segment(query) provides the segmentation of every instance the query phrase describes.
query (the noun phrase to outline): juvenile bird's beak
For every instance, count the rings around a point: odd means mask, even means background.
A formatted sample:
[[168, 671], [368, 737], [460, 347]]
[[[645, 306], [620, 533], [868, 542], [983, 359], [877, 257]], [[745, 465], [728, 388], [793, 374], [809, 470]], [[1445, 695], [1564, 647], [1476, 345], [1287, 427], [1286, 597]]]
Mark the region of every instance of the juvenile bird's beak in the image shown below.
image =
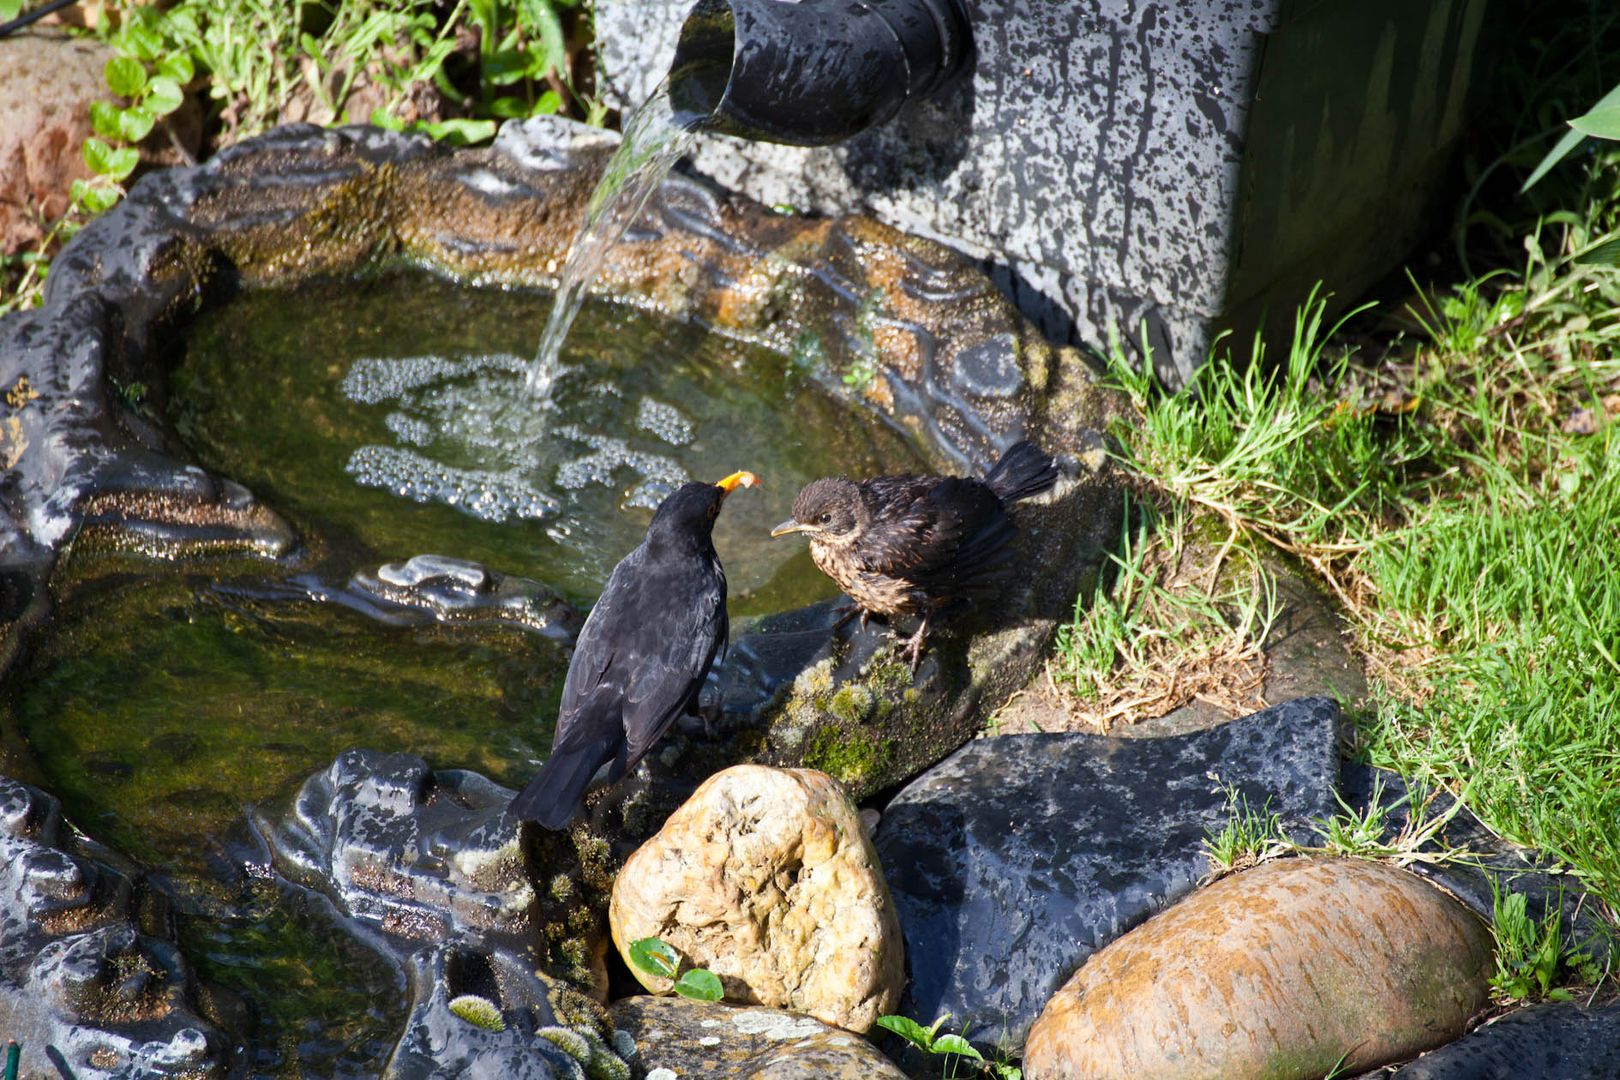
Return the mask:
[[797, 532], [812, 532], [819, 531], [818, 527], [799, 523], [797, 520], [790, 518], [773, 528], [769, 535], [774, 538]]
[[716, 485], [729, 495], [738, 487], [754, 487], [760, 485], [760, 479], [750, 471], [738, 471], [718, 481]]

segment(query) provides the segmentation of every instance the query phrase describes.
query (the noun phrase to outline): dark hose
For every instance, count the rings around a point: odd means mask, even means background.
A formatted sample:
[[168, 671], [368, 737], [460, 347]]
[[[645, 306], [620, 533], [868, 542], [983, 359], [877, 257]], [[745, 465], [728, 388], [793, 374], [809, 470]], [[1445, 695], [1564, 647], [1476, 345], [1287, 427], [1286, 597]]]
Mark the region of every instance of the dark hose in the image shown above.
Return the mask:
[[670, 73], [670, 94], [677, 114], [708, 129], [756, 140], [803, 145], [834, 143], [891, 118], [909, 97], [930, 95], [966, 64], [971, 51], [969, 24], [958, 0], [698, 0], [683, 24]]

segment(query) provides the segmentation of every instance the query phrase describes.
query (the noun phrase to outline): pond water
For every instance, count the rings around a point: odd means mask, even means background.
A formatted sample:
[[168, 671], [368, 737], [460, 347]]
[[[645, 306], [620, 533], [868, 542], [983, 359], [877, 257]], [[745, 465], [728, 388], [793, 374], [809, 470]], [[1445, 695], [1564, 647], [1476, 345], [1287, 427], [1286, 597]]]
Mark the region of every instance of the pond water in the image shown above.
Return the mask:
[[204, 976], [241, 994], [251, 1013], [249, 1059], [255, 1074], [374, 1075], [402, 1020], [403, 988], [395, 968], [345, 934], [324, 902], [242, 870], [254, 851], [247, 814], [280, 815], [303, 781], [349, 747], [412, 751], [437, 768], [469, 768], [518, 786], [547, 752], [567, 654], [555, 640], [494, 622], [398, 626], [311, 596], [310, 580], [339, 591], [352, 574], [423, 553], [450, 555], [548, 584], [583, 609], [618, 559], [639, 541], [658, 499], [677, 483], [751, 469], [765, 484], [729, 498], [715, 535], [730, 581], [733, 616], [774, 612], [836, 595], [800, 545], [771, 543], [768, 528], [786, 515], [798, 487], [816, 476], [924, 467], [906, 437], [837, 398], [778, 355], [623, 307], [589, 303], [570, 335], [548, 403], [522, 402], [529, 350], [548, 301], [536, 293], [461, 288], [424, 274], [398, 273], [289, 291], [244, 293], [195, 321], [163, 387], [147, 388], [139, 399], [174, 427], [202, 465], [243, 483], [295, 525], [302, 547], [283, 561], [168, 564], [88, 551], [71, 554], [55, 585], [57, 612], [0, 700], [6, 729], [24, 738], [44, 782], [80, 829], [160, 874], [178, 898], [183, 945]]

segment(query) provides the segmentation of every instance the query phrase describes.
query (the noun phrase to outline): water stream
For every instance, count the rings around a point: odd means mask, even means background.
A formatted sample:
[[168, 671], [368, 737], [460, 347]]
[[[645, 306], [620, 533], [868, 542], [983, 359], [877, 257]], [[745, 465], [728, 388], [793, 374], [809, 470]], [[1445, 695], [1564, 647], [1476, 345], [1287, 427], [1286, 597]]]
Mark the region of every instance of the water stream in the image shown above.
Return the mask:
[[582, 225], [570, 247], [558, 280], [556, 298], [526, 377], [526, 405], [548, 407], [553, 385], [561, 370], [560, 355], [562, 346], [606, 257], [631, 224], [640, 216], [648, 200], [695, 137], [698, 118], [675, 114], [665, 82], [623, 122], [622, 140], [591, 196]]

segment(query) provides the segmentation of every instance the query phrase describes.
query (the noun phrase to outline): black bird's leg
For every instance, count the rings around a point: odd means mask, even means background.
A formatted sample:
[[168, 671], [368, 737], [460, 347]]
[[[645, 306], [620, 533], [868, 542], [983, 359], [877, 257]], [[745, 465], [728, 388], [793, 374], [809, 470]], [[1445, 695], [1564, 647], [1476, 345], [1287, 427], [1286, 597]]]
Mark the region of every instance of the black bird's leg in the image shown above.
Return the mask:
[[834, 609], [838, 616], [831, 630], [835, 633], [842, 630], [852, 619], [859, 615], [861, 619], [862, 630], [866, 626], [867, 612], [853, 601]]

